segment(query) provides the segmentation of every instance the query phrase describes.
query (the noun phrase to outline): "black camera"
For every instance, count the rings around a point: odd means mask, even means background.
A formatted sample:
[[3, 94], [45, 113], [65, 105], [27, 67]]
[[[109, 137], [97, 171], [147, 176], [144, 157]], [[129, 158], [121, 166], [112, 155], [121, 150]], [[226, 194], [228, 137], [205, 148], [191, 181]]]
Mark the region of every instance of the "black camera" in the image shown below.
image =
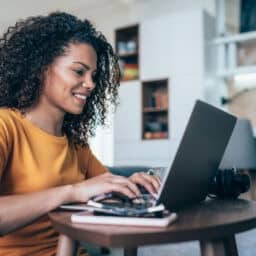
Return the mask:
[[235, 168], [232, 169], [218, 170], [216, 175], [212, 181], [209, 188], [209, 192], [208, 196], [212, 198], [229, 199], [234, 199], [238, 197], [241, 193], [244, 193], [248, 191], [250, 187], [250, 179], [249, 175], [243, 172], [239, 171]]

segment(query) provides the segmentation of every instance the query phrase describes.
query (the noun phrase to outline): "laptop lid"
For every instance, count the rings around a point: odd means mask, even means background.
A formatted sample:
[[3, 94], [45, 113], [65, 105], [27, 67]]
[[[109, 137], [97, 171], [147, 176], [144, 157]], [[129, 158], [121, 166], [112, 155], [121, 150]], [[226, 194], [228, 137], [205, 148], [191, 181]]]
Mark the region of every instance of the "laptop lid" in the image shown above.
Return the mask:
[[173, 211], [203, 200], [204, 200], [208, 193], [209, 184], [215, 175], [230, 137], [236, 122], [236, 117], [233, 116], [221, 110], [199, 100], [198, 99], [194, 107], [173, 162], [163, 181], [156, 204], [163, 203], [167, 209]]

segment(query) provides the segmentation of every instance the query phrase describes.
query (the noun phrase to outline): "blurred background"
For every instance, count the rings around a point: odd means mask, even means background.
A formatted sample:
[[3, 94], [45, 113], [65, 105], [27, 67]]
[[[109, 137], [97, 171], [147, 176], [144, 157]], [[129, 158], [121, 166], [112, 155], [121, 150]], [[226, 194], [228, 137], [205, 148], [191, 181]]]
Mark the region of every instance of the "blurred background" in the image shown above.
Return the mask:
[[58, 10], [65, 11], [90, 20], [102, 31], [113, 46], [119, 56], [122, 73], [122, 80], [120, 88], [120, 103], [115, 114], [109, 116], [108, 126], [97, 130], [96, 136], [90, 140], [94, 152], [105, 165], [136, 165], [167, 166], [173, 158], [195, 101], [201, 99], [236, 115], [250, 120], [256, 128], [255, 101], [256, 71], [256, 1], [250, 0], [104, 0], [80, 0], [72, 1], [66, 0], [56, 1], [46, 0], [42, 1], [28, 0], [0, 0], [0, 30], [1, 34], [18, 20], [31, 16], [43, 14]]
[[[84, 19], [89, 19], [107, 38], [113, 46], [119, 57], [120, 66], [122, 71], [122, 79], [120, 89], [120, 103], [115, 113], [110, 114], [107, 127], [99, 127], [94, 138], [90, 141], [92, 149], [98, 158], [105, 164], [109, 166], [168, 166], [173, 159], [195, 101], [200, 99], [238, 116], [251, 120], [254, 132], [256, 128], [256, 0], [74, 0], [42, 0], [0, 0], [0, 33], [3, 34], [9, 26], [13, 26], [17, 20], [31, 16], [48, 14], [53, 11], [65, 11]], [[191, 243], [148, 247], [139, 249], [139, 255], [200, 255], [198, 242]], [[239, 253], [243, 256], [252, 256], [255, 248], [255, 230], [237, 236]], [[114, 255], [120, 255], [120, 251], [113, 251]]]

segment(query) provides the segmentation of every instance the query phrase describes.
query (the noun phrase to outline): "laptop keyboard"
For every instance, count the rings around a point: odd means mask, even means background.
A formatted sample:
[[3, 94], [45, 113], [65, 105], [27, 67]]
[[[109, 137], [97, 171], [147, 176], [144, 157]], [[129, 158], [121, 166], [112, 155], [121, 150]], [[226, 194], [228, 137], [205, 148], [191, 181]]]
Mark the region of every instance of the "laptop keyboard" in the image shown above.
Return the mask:
[[104, 196], [102, 196], [93, 198], [93, 199], [95, 202], [99, 202], [106, 205], [116, 207], [120, 207], [130, 209], [143, 209], [148, 208], [154, 205], [155, 203], [155, 199], [152, 195], [148, 194], [143, 194], [139, 197], [138, 197], [131, 199], [125, 196], [121, 195], [117, 193], [109, 193]]

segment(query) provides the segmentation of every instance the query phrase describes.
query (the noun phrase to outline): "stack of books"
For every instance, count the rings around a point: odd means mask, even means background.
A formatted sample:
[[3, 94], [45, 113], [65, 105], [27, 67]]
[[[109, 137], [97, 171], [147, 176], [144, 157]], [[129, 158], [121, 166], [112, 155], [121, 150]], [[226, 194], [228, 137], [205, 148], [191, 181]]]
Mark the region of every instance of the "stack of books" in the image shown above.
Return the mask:
[[82, 212], [74, 213], [71, 216], [71, 221], [76, 223], [101, 224], [119, 225], [140, 226], [165, 227], [174, 222], [177, 218], [177, 213], [172, 213], [166, 210], [163, 204], [155, 206], [144, 207], [140, 207], [139, 204], [133, 205], [132, 204], [128, 205], [126, 203], [122, 204], [124, 205], [116, 204], [101, 203], [93, 200], [89, 200], [86, 204], [76, 204], [62, 205], [61, 208], [68, 210], [82, 210]]

